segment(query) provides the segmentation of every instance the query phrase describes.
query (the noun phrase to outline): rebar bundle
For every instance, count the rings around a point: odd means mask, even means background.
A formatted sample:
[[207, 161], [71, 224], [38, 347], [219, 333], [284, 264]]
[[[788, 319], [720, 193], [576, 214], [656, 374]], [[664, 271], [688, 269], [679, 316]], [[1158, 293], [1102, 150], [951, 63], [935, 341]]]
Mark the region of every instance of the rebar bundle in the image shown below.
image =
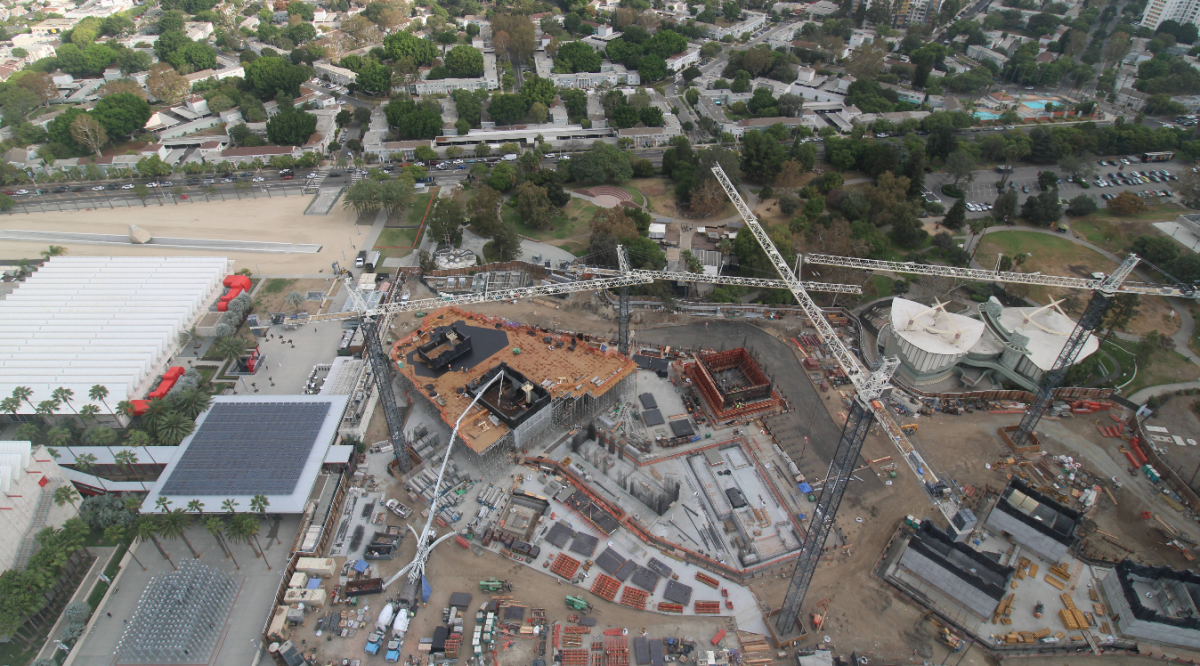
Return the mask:
[[234, 577], [213, 567], [200, 564], [195, 560], [183, 560], [179, 570], [153, 577], [143, 592], [133, 617], [117, 645], [118, 663], [206, 663], [225, 623], [239, 587]]

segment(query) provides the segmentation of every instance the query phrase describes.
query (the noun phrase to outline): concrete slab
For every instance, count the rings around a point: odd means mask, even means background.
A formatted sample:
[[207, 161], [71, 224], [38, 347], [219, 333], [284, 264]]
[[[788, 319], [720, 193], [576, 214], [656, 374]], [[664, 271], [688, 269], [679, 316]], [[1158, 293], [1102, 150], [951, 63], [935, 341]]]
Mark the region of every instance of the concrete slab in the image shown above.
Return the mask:
[[1165, 234], [1193, 252], [1200, 251], [1200, 236], [1195, 235], [1192, 231], [1180, 224], [1174, 221], [1154, 223], [1153, 225]]
[[333, 210], [334, 206], [345, 188], [340, 186], [338, 187], [320, 187], [318, 191], [309, 207], [305, 210], [305, 215], [315, 215], [322, 216], [327, 215]]

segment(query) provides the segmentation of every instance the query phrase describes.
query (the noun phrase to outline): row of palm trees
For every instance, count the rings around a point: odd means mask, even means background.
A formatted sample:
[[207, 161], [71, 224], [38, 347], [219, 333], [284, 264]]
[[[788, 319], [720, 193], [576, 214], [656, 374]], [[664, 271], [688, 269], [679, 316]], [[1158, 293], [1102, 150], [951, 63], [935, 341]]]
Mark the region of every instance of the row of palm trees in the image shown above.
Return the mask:
[[[221, 502], [225, 515], [204, 514], [205, 504], [197, 498], [189, 501], [186, 508], [171, 508], [173, 503], [169, 498], [159, 497], [155, 504], [160, 514], [140, 514], [130, 528], [116, 523], [105, 529], [105, 538], [114, 541], [122, 541], [130, 536], [142, 542], [151, 541], [162, 557], [174, 568], [178, 568], [159, 538], [171, 540], [181, 539], [196, 560], [202, 557], [188, 539], [186, 532], [198, 520], [206, 531], [214, 538], [227, 558], [232, 560], [239, 571], [240, 565], [234, 556], [231, 545], [243, 543], [251, 546], [257, 558], [262, 558], [268, 569], [272, 569], [257, 538], [260, 531], [259, 520], [250, 514], [236, 512], [240, 503], [231, 498]], [[261, 494], [251, 497], [250, 509], [264, 517], [269, 504], [268, 498]], [[72, 493], [74, 489], [67, 487], [55, 492], [55, 501], [60, 504], [73, 503]], [[131, 495], [125, 499], [125, 508], [136, 515], [140, 512], [141, 499]], [[146, 571], [146, 566], [131, 552], [135, 561]]]

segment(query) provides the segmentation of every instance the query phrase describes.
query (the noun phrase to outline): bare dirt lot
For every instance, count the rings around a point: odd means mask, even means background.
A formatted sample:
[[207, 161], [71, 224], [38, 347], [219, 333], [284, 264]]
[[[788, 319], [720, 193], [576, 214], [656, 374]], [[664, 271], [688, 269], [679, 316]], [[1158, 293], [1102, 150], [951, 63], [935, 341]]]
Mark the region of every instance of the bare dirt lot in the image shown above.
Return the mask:
[[[235, 261], [234, 270], [248, 268], [258, 274], [306, 274], [329, 273], [332, 261], [344, 262], [343, 253], [352, 260], [361, 237], [355, 234], [355, 216], [336, 205], [329, 216], [304, 216], [304, 211], [311, 200], [310, 196], [281, 198], [126, 208], [115, 210], [40, 213], [23, 216], [3, 216], [0, 229], [127, 235], [129, 224], [136, 224], [156, 236], [170, 237], [320, 244], [323, 248], [315, 254], [279, 254], [157, 248], [152, 246], [64, 244], [71, 256], [227, 256]], [[36, 258], [45, 247], [43, 243], [0, 241], [0, 255], [9, 258]]]

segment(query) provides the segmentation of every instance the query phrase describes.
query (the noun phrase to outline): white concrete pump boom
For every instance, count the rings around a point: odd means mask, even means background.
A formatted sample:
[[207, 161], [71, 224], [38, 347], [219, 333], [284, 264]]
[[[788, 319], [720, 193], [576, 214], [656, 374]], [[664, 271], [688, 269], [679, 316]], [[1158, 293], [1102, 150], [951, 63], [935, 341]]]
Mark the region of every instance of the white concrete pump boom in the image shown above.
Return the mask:
[[[876, 260], [821, 254], [807, 254], [802, 258], [807, 263], [882, 272], [905, 273], [956, 278], [974, 281], [1029, 284], [1096, 291], [1106, 284], [1104, 279], [1089, 279], [1048, 275], [1037, 273], [1008, 272], [914, 263]], [[1114, 292], [1173, 297], [1196, 298], [1198, 292], [1184, 287], [1128, 282], [1121, 280]]]
[[[776, 289], [790, 289], [785, 281], [775, 279], [702, 274], [694, 273], [634, 269], [629, 271], [630, 275], [651, 277], [655, 280], [670, 280], [682, 282], [695, 282], [708, 284], [729, 285]], [[806, 291], [836, 293], [861, 294], [862, 290], [860, 285], [802, 281], [801, 283]], [[587, 273], [604, 276], [621, 274], [621, 271], [615, 269], [589, 268], [585, 269]]]

